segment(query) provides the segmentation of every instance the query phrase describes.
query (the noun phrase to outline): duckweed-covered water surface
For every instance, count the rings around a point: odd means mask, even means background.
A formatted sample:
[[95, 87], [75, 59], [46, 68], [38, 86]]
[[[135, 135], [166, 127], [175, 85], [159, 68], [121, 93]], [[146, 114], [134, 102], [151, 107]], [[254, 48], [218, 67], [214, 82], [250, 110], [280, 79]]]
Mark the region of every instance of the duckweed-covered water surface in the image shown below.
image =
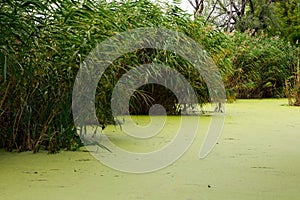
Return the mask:
[[[55, 154], [25, 152], [21, 153], [0, 151], [0, 200], [60, 199], [64, 200], [99, 199], [131, 200], [136, 199], [148, 200], [157, 199], [191, 200], [212, 199], [256, 199], [298, 199], [300, 195], [300, 151], [299, 147], [300, 141], [300, 108], [287, 106], [287, 99], [270, 99], [266, 100], [239, 100], [233, 104], [227, 104], [227, 116], [221, 137], [213, 151], [204, 159], [200, 160], [198, 157], [199, 149], [209, 126], [210, 116], [200, 117], [200, 129], [192, 145], [182, 157], [170, 166], [156, 172], [141, 174], [132, 174], [120, 172], [109, 168], [102, 164], [83, 149], [75, 152], [65, 151]], [[103, 131], [113, 143], [129, 151], [146, 152], [161, 148], [174, 137], [174, 133], [178, 127], [179, 117], [170, 116], [164, 129], [156, 136], [148, 140], [134, 140], [124, 136], [118, 127], [110, 126]], [[136, 123], [147, 124], [150, 119], [146, 116], [134, 116]]]

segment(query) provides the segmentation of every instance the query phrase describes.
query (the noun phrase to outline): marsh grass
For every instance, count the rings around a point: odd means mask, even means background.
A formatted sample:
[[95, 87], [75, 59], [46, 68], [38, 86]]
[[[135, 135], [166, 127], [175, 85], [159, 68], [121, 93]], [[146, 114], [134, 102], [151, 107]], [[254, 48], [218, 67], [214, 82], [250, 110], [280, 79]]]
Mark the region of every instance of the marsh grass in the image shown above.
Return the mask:
[[[20, 151], [31, 150], [35, 152], [42, 148], [52, 152], [58, 152], [61, 148], [71, 150], [78, 148], [81, 144], [80, 140], [76, 133], [71, 110], [73, 85], [78, 69], [90, 51], [100, 42], [109, 37], [121, 32], [140, 27], [163, 27], [183, 32], [197, 41], [214, 41], [205, 31], [204, 24], [200, 21], [192, 21], [188, 15], [178, 8], [167, 4], [159, 5], [146, 0], [117, 2], [106, 3], [106, 1], [73, 1], [69, 0], [47, 1], [19, 1], [7, 0], [0, 4], [1, 29], [0, 61], [1, 67], [0, 86], [0, 147], [5, 148], [9, 151], [15, 150]], [[192, 73], [190, 64], [183, 63], [182, 59], [171, 53], [161, 51], [156, 53], [151, 50], [142, 50], [124, 56], [113, 63], [100, 80], [96, 98], [97, 116], [100, 124], [106, 124], [113, 123], [110, 107], [110, 99], [113, 88], [118, 78], [130, 68], [128, 66], [137, 66], [141, 64], [151, 62], [155, 59], [162, 63], [168, 60], [172, 67], [175, 67], [185, 74], [189, 80], [193, 80], [202, 102], [207, 101], [206, 88], [198, 78], [199, 74]], [[149, 95], [154, 86], [147, 86], [136, 92], [131, 103], [131, 110], [135, 113], [143, 113], [153, 101], [162, 101], [157, 98], [166, 98], [165, 90], [161, 90], [153, 96]], [[199, 30], [203, 34], [199, 39]], [[177, 100], [173, 98], [171, 103]]]
[[[175, 5], [151, 3], [149, 0], [113, 2], [87, 0], [83, 1], [65, 0], [33, 0], [29, 1], [7, 0], [1, 3], [0, 8], [1, 35], [0, 42], [0, 148], [5, 148], [9, 151], [15, 150], [20, 151], [31, 150], [35, 152], [42, 148], [54, 153], [61, 149], [76, 150], [81, 144], [73, 119], [71, 106], [73, 85], [80, 65], [95, 46], [107, 38], [122, 32], [142, 27], [160, 27], [182, 32], [202, 45], [208, 57], [212, 57], [211, 64], [216, 63], [232, 96], [243, 97], [262, 97], [282, 94], [282, 85], [286, 76], [290, 75], [290, 67], [294, 61], [294, 57], [289, 56], [291, 46], [285, 47], [281, 41], [264, 38], [263, 43], [245, 35], [239, 35], [235, 38], [216, 29], [212, 26], [204, 23], [201, 17], [192, 20], [189, 15]], [[190, 83], [196, 92], [199, 103], [205, 103], [209, 101], [207, 88], [199, 73], [193, 69], [192, 65], [174, 53], [150, 49], [140, 49], [140, 50], [126, 54], [114, 61], [101, 78], [97, 90], [97, 94], [95, 98], [97, 117], [101, 125], [114, 123], [110, 107], [112, 91], [119, 78], [129, 70], [150, 62], [164, 63], [180, 72]], [[178, 101], [167, 89], [154, 85], [146, 85], [135, 92], [130, 102], [130, 112], [134, 114], [145, 114], [153, 103], [162, 103], [169, 114], [177, 114], [176, 106]], [[263, 47], [269, 42], [273, 44], [267, 50]]]
[[[296, 65], [295, 70], [295, 71], [292, 76], [288, 77], [286, 80], [286, 96], [288, 97], [288, 101], [289, 105], [294, 106], [300, 106], [300, 59], [299, 57]], [[295, 54], [296, 54], [300, 55], [299, 52], [299, 47], [295, 49]]]
[[294, 51], [295, 47], [281, 39], [277, 37], [270, 37], [263, 33], [256, 37], [250, 36], [250, 32], [246, 33], [237, 33], [232, 37], [235, 44], [235, 53], [232, 59], [233, 65], [233, 72], [229, 78], [229, 80], [227, 87], [229, 90], [231, 88], [236, 94], [237, 98], [275, 98], [285, 97], [285, 80], [296, 72], [295, 68], [297, 60], [297, 56]]

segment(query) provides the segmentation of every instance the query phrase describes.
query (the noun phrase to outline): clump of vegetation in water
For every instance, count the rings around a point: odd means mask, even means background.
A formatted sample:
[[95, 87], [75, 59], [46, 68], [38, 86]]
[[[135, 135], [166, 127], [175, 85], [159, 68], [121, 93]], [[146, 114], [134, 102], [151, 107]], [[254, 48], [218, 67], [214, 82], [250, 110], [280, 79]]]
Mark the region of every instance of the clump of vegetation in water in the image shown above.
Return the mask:
[[[198, 39], [190, 27], [204, 31], [204, 24], [191, 21], [190, 16], [179, 9], [175, 11], [171, 5], [159, 5], [146, 0], [140, 1], [125, 1], [121, 3], [115, 2], [108, 3], [104, 1], [83, 1], [59, 0], [61, 1], [7, 1], [1, 4], [1, 35], [0, 60], [2, 72], [0, 78], [0, 122], [1, 126], [0, 133], [0, 147], [4, 147], [11, 152], [14, 148], [20, 151], [32, 150], [36, 152], [42, 147], [52, 152], [56, 152], [61, 148], [72, 150], [77, 148], [80, 144], [80, 140], [76, 133], [76, 129], [73, 122], [71, 109], [73, 84], [80, 65], [97, 43], [120, 32], [140, 27], [163, 27], [184, 32], [199, 41], [205, 37], [209, 42], [214, 40], [205, 35]], [[101, 88], [96, 98], [98, 118], [101, 124], [113, 123], [110, 107], [110, 96], [118, 76], [114, 75], [124, 73], [130, 68], [126, 66], [135, 66], [155, 59], [162, 62], [168, 60], [171, 65], [179, 67], [187, 74], [191, 75], [188, 69], [188, 63], [184, 63], [181, 59], [171, 53], [157, 52], [153, 57], [146, 51], [134, 52], [116, 61], [100, 80]], [[136, 114], [146, 110], [144, 109], [139, 111], [135, 109], [140, 107], [139, 103], [133, 100], [132, 109]], [[202, 84], [198, 91], [206, 94], [206, 89]], [[197, 80], [199, 86], [198, 73], [188, 80]], [[202, 102], [207, 101], [208, 95], [202, 95]], [[165, 93], [159, 92], [157, 97]], [[145, 95], [141, 95], [136, 98], [145, 97]], [[172, 102], [176, 103], [176, 98]]]
[[251, 32], [247, 33], [235, 33], [232, 38], [235, 44], [235, 52], [232, 58], [233, 66], [233, 73], [228, 77], [227, 87], [233, 89], [238, 98], [256, 98], [285, 97], [285, 80], [293, 74], [296, 70], [297, 57], [294, 51], [294, 47], [283, 40], [275, 36], [269, 37], [263, 33], [255, 37], [251, 36]]
[[[296, 68], [295, 72], [289, 77], [286, 80], [286, 95], [288, 99], [289, 105], [294, 106], [300, 106], [300, 57], [298, 57], [298, 60], [295, 68]], [[296, 55], [300, 55], [299, 47], [298, 47], [295, 49], [295, 53]]]

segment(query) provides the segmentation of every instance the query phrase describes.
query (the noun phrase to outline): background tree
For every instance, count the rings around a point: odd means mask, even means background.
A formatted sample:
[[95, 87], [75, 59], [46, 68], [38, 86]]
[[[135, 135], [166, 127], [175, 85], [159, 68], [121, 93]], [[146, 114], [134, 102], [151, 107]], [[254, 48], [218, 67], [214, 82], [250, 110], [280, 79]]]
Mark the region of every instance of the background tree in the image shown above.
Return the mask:
[[[281, 23], [281, 36], [286, 38], [292, 43], [298, 45], [299, 45], [300, 39], [300, 1], [298, 0], [289, 0], [285, 1], [280, 1], [276, 2], [276, 6], [275, 10], [277, 15], [279, 16]], [[297, 43], [298, 40], [298, 44]]]
[[202, 14], [204, 9], [204, 0], [188, 0], [189, 2], [192, 6], [194, 10], [194, 16], [198, 16]]
[[228, 31], [238, 30], [243, 32], [249, 29], [252, 29], [254, 34], [261, 30], [265, 30], [271, 33], [279, 29], [279, 23], [277, 17], [274, 12], [274, 6], [275, 1], [267, 0], [239, 0], [235, 1], [231, 0], [208, 0], [204, 1], [194, 0], [188, 0], [194, 9], [195, 16], [203, 16], [206, 20], [206, 21], [214, 24], [218, 27]]

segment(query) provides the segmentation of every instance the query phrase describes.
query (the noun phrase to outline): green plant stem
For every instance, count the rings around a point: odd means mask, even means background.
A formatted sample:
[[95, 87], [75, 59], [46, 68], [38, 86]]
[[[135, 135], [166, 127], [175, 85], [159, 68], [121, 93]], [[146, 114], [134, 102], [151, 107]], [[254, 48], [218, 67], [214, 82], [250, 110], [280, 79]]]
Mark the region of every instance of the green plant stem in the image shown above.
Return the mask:
[[4, 63], [3, 72], [3, 76], [4, 82], [6, 82], [7, 76], [6, 71], [7, 73], [7, 58], [5, 54], [4, 57]]

